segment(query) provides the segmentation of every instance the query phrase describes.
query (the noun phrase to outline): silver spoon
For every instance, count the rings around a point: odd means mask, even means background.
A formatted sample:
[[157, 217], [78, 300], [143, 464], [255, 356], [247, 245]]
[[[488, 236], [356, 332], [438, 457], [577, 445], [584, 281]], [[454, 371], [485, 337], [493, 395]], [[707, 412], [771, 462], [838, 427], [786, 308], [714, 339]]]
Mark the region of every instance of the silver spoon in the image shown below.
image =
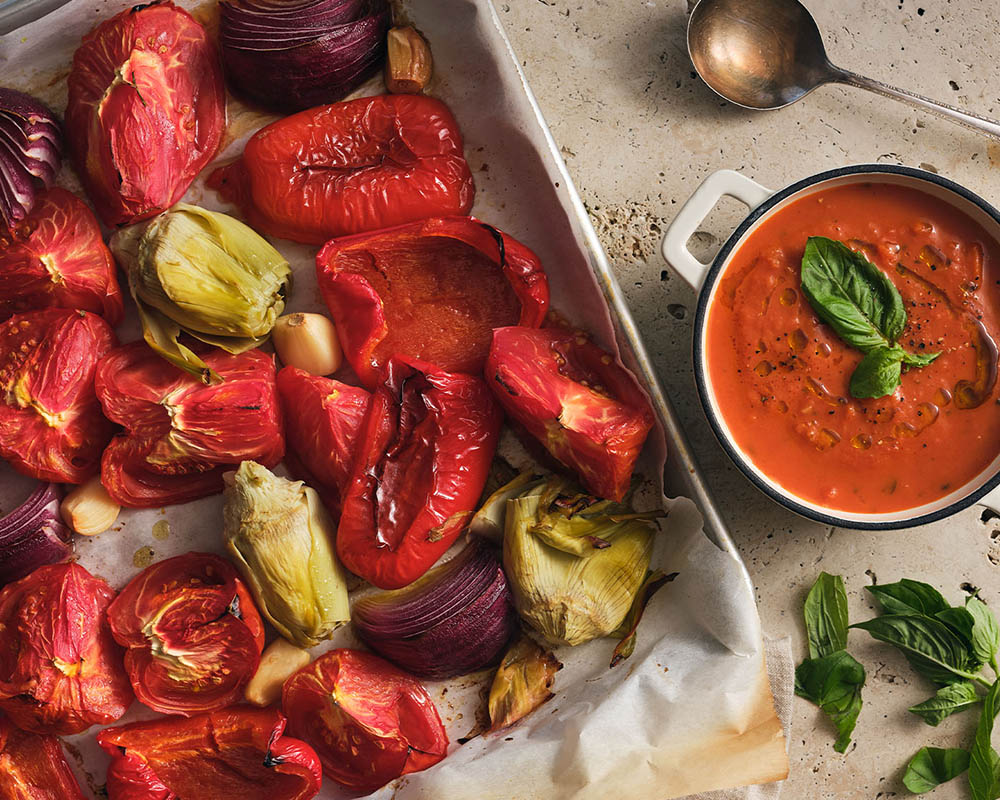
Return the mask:
[[907, 102], [1000, 140], [1000, 123], [842, 69], [831, 64], [826, 54], [818, 26], [806, 8], [796, 0], [700, 0], [691, 13], [687, 32], [688, 50], [697, 72], [713, 91], [732, 103], [751, 109], [771, 110], [789, 105], [825, 83], [836, 82], [870, 90], [884, 96]]

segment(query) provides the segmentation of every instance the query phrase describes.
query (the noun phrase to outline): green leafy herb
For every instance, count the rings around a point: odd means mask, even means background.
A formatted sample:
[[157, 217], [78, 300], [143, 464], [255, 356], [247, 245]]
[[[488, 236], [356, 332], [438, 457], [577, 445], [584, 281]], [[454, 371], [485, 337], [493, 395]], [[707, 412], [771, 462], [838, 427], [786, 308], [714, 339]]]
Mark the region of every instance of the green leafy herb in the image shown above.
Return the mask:
[[1000, 765], [1000, 758], [991, 745], [991, 739], [994, 722], [998, 709], [998, 696], [1000, 696], [1000, 681], [991, 687], [984, 700], [983, 707], [970, 755], [969, 778], [972, 800], [995, 800], [1000, 794], [998, 790], [998, 765]]
[[936, 726], [944, 719], [955, 713], [961, 712], [971, 708], [980, 702], [982, 698], [978, 695], [972, 682], [966, 681], [960, 681], [940, 688], [934, 696], [919, 704], [912, 706], [908, 710], [920, 717], [929, 725]]
[[804, 613], [810, 657], [816, 659], [846, 648], [848, 624], [847, 599], [842, 577], [821, 572], [808, 594], [804, 606]]
[[939, 354], [910, 354], [895, 344], [906, 324], [907, 316], [901, 295], [886, 274], [859, 253], [853, 251], [841, 242], [823, 237], [808, 237], [801, 268], [801, 289], [818, 315], [846, 342], [864, 353], [865, 357], [852, 376], [850, 386], [851, 395], [861, 398], [886, 396], [893, 393], [899, 384], [902, 365], [921, 367], [931, 363]]
[[815, 703], [831, 720], [839, 734], [833, 748], [838, 752], [845, 752], [862, 706], [861, 690], [866, 680], [865, 668], [845, 651], [841, 650], [823, 657], [807, 659], [796, 668], [795, 693]]
[[908, 579], [903, 579], [897, 583], [866, 586], [865, 588], [878, 599], [886, 613], [895, 615], [920, 614], [931, 616], [950, 608], [949, 604], [939, 592], [928, 584]]
[[969, 672], [971, 655], [965, 642], [943, 622], [931, 617], [911, 615], [885, 615], [851, 626], [868, 631], [871, 636], [894, 646], [902, 652], [916, 672], [939, 684], [948, 684], [975, 677]]
[[953, 779], [969, 768], [970, 758], [969, 752], [960, 748], [952, 748], [946, 749], [930, 747], [924, 747], [915, 754], [908, 764], [902, 779], [905, 786], [912, 792], [918, 794], [930, 791], [939, 785]]
[[993, 663], [1000, 648], [1000, 631], [996, 618], [989, 608], [977, 597], [972, 596], [966, 602], [966, 608], [974, 622], [972, 633], [972, 647], [977, 658], [984, 663]]

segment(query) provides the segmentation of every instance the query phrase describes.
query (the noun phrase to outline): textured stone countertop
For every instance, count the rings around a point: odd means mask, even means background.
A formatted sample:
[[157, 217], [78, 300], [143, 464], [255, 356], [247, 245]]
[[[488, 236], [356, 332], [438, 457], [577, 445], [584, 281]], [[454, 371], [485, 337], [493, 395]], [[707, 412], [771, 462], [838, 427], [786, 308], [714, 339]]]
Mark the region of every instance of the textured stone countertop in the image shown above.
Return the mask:
[[[1000, 144], [935, 117], [855, 89], [825, 86], [790, 108], [772, 112], [746, 112], [719, 99], [695, 76], [685, 50], [686, 0], [495, 0], [510, 37], [613, 265], [653, 358], [753, 578], [765, 631], [775, 636], [791, 635], [796, 659], [805, 654], [800, 610], [804, 595], [820, 570], [844, 575], [853, 622], [874, 615], [864, 585], [909, 577], [933, 583], [954, 603], [973, 585], [994, 609], [1000, 609], [1000, 521], [976, 506], [940, 523], [906, 531], [874, 534], [825, 527], [799, 518], [769, 501], [735, 470], [715, 440], [700, 410], [692, 377], [691, 346], [694, 292], [675, 277], [657, 252], [663, 231], [677, 209], [706, 175], [719, 168], [734, 168], [775, 189], [816, 172], [850, 163], [875, 162], [920, 166], [957, 180], [995, 204], [1000, 203]], [[1000, 116], [1000, 88], [994, 63], [1000, 43], [1000, 5], [993, 0], [805, 0], [820, 25], [833, 63], [995, 118]], [[863, 706], [853, 743], [843, 757], [832, 749], [831, 727], [813, 706], [796, 698], [791, 737], [791, 774], [782, 796], [788, 800], [908, 796], [900, 778], [905, 763], [920, 746], [958, 746], [970, 743], [976, 723], [975, 714], [957, 714], [933, 729], [905, 710], [934, 692], [893, 650], [854, 630], [848, 648], [869, 670]], [[746, 212], [735, 200], [726, 200], [696, 235], [691, 247], [703, 257], [711, 257]], [[967, 798], [964, 777], [936, 789], [933, 798]]]

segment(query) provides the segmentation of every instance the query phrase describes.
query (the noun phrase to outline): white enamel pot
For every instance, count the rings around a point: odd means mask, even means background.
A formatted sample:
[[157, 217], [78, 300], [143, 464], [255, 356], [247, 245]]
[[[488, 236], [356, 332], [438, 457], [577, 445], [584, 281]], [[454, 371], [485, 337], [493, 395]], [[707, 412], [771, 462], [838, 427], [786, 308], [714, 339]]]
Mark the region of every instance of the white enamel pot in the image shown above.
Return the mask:
[[[936, 174], [904, 166], [869, 164], [841, 168], [816, 174], [775, 192], [732, 170], [720, 170], [708, 176], [688, 199], [667, 229], [662, 245], [663, 256], [677, 274], [699, 293], [694, 325], [694, 372], [701, 403], [716, 437], [738, 468], [762, 491], [783, 506], [803, 516], [830, 525], [859, 529], [880, 530], [906, 528], [942, 519], [976, 503], [1000, 514], [1000, 452], [977, 477], [941, 498], [917, 507], [885, 513], [849, 512], [826, 507], [796, 495], [759, 470], [734, 440], [717, 404], [706, 360], [707, 313], [729, 261], [738, 248], [765, 220], [789, 204], [814, 192], [848, 184], [875, 182], [910, 186], [952, 205], [980, 224], [993, 238], [1000, 242], [1000, 211], [969, 190]], [[748, 215], [727, 240], [711, 263], [701, 263], [687, 248], [688, 241], [723, 196], [733, 197], [751, 209]]]

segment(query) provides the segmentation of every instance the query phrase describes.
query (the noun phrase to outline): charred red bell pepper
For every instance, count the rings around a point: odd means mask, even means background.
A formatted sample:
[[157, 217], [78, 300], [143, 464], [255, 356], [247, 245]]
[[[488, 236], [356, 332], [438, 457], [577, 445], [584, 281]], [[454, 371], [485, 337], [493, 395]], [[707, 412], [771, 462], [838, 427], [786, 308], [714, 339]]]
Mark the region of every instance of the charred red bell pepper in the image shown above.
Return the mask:
[[289, 731], [315, 746], [326, 775], [349, 789], [365, 792], [373, 791], [399, 776], [423, 770], [442, 760], [447, 752], [448, 738], [432, 701], [421, 684], [380, 657], [359, 650], [337, 649], [324, 654], [288, 679], [283, 686], [282, 707], [289, 720]]
[[322, 771], [315, 751], [304, 742], [283, 735], [287, 719], [276, 709], [257, 709], [246, 706], [237, 706], [187, 719], [170, 717], [105, 729], [98, 734], [98, 743], [112, 756], [107, 785], [109, 800], [178, 800], [182, 798], [210, 798], [214, 800], [308, 800], [317, 794], [321, 785]]
[[66, 759], [58, 739], [50, 735], [41, 735], [20, 730], [6, 717], [0, 716], [0, 800], [86, 800], [84, 795]]
[[347, 568], [380, 588], [393, 589], [407, 585], [425, 573], [456, 539], [480, 499], [497, 443], [502, 416], [483, 381], [475, 376], [446, 372], [425, 362], [393, 358], [388, 362], [381, 384], [376, 388], [362, 426], [350, 482], [344, 496], [336, 540], [338, 554]]
[[37, 479], [58, 482], [81, 483], [96, 473], [104, 447], [112, 435], [113, 427], [103, 416], [95, 394], [94, 377], [98, 360], [117, 343], [111, 327], [96, 314], [65, 309], [47, 309], [12, 316], [0, 325], [0, 456], [8, 460], [18, 471]]
[[124, 426], [127, 432], [112, 439], [102, 458], [102, 482], [116, 502], [130, 507], [153, 507], [184, 502], [222, 491], [222, 473], [245, 460], [254, 460], [270, 468], [284, 455], [284, 440], [273, 358], [256, 349], [237, 355], [206, 347], [196, 349], [207, 365], [222, 377], [223, 382], [209, 386], [162, 359], [144, 343], [138, 342], [112, 350], [98, 365], [94, 386], [107, 417]]
[[585, 334], [556, 328], [533, 329], [510, 327], [495, 330], [485, 372], [487, 381], [509, 416], [540, 441], [555, 458], [577, 472], [587, 490], [600, 497], [620, 501], [628, 489], [634, 465], [654, 419], [649, 403], [631, 374], [604, 351], [589, 341]]
[[121, 651], [113, 639], [104, 613], [115, 594], [108, 584], [78, 564], [46, 565], [0, 590], [0, 709], [20, 728], [34, 732], [67, 735], [81, 732], [95, 723], [105, 725], [122, 717], [132, 702], [132, 692], [121, 664]]
[[0, 228], [0, 321], [16, 313], [52, 307], [86, 310], [101, 315], [113, 326], [120, 322], [124, 314], [122, 296], [116, 276], [113, 258], [103, 240], [96, 218], [83, 201], [64, 189], [55, 186], [39, 197], [31, 214], [9, 231]]
[[75, 54], [68, 82], [69, 94], [66, 121], [68, 143], [82, 181], [102, 220], [110, 226], [127, 224], [157, 214], [179, 201], [197, 174], [211, 160], [219, 146], [225, 126], [225, 92], [217, 52], [203, 27], [188, 13], [167, 1], [135, 6], [100, 24], [85, 37]]
[[370, 399], [369, 391], [331, 379], [317, 376], [293, 367], [285, 367], [277, 374], [277, 384], [286, 420], [287, 451], [285, 461], [296, 475], [321, 493], [323, 499], [333, 512], [339, 511], [340, 499], [349, 481], [360, 430]]
[[441, 101], [421, 95], [387, 95], [361, 98], [307, 110], [270, 124], [251, 137], [240, 160], [214, 172], [207, 183], [227, 200], [241, 206], [252, 227], [267, 233], [306, 243], [321, 244], [334, 237], [387, 227], [429, 217], [468, 213], [474, 201], [474, 183], [462, 151], [462, 140], [455, 118]]
[[325, 300], [331, 312], [347, 359], [366, 387], [376, 385], [381, 367], [393, 354], [422, 359], [450, 371], [480, 374], [488, 351], [493, 328], [518, 324], [537, 328], [544, 320], [548, 305], [548, 283], [538, 258], [527, 247], [488, 225], [468, 216], [427, 220], [381, 231], [332, 240], [317, 255], [318, 280]]
[[263, 623], [248, 591], [231, 564], [215, 554], [189, 553], [153, 564], [131, 580], [107, 610], [113, 638], [127, 648], [124, 662], [137, 698], [155, 711], [188, 716], [221, 708], [241, 699], [244, 687], [257, 669], [264, 642]]

